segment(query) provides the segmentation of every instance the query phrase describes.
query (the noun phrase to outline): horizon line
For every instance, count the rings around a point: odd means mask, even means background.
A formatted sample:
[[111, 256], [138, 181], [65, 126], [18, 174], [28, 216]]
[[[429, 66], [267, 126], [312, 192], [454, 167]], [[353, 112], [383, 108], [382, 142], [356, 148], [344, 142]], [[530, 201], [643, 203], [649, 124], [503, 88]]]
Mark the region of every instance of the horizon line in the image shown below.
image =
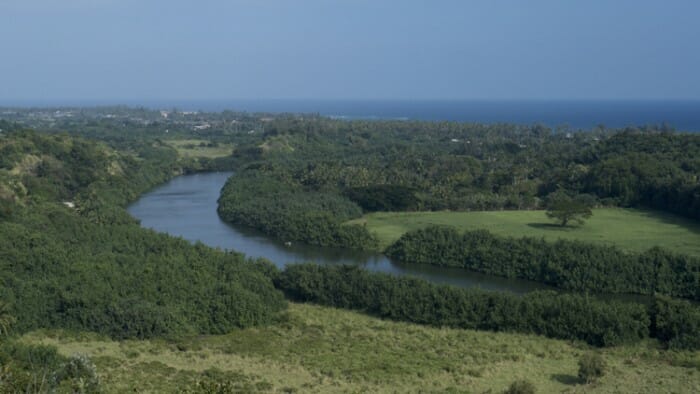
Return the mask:
[[21, 106], [32, 105], [44, 106], [45, 105], [71, 103], [94, 103], [102, 105], [115, 106], [124, 105], [128, 106], [140, 103], [188, 103], [211, 102], [306, 102], [700, 102], [700, 97], [687, 97], [665, 98], [661, 97], [637, 98], [513, 98], [387, 98], [334, 98], [282, 97], [276, 98], [266, 97], [250, 98], [232, 97], [230, 98], [40, 98], [0, 99], [0, 106], [8, 106], [17, 105]]

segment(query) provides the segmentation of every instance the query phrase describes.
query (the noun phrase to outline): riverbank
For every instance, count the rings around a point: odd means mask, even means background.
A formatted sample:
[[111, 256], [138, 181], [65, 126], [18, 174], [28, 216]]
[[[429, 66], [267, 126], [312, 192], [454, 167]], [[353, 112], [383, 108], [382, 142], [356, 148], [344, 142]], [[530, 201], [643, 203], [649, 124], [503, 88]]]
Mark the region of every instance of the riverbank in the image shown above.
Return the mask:
[[217, 215], [216, 208], [220, 190], [232, 172], [210, 172], [179, 176], [141, 196], [139, 200], [128, 207], [129, 213], [141, 222], [143, 227], [181, 237], [192, 242], [201, 242], [211, 247], [232, 250], [243, 253], [247, 256], [266, 258], [280, 268], [291, 262], [312, 262], [328, 265], [347, 264], [358, 265], [370, 271], [418, 277], [439, 284], [446, 284], [467, 288], [479, 288], [490, 290], [506, 291], [521, 294], [536, 290], [551, 289], [551, 287], [533, 282], [485, 275], [461, 269], [405, 264], [393, 261], [381, 253], [312, 246], [294, 242], [289, 245], [249, 228], [231, 225], [225, 222]]

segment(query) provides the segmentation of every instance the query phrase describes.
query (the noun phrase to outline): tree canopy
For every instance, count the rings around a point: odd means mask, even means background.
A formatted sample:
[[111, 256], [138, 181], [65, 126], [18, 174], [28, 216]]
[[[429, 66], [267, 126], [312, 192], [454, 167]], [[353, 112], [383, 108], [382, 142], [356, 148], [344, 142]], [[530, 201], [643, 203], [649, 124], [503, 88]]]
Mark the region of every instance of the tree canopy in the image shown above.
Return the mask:
[[584, 223], [584, 221], [592, 216], [592, 209], [594, 198], [581, 195], [573, 197], [564, 192], [554, 192], [548, 197], [547, 208], [547, 216], [557, 221], [563, 228], [572, 222], [575, 222], [580, 225]]

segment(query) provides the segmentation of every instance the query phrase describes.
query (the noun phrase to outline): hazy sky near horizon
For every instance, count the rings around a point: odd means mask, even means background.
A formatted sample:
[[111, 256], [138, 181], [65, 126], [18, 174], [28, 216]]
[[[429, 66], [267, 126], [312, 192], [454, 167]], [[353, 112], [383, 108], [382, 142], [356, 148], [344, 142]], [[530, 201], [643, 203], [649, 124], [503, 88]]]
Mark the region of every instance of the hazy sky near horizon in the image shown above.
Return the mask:
[[700, 0], [579, 0], [454, 0], [228, 0], [0, 0], [0, 100], [175, 100], [299, 98], [318, 99], [700, 99]]

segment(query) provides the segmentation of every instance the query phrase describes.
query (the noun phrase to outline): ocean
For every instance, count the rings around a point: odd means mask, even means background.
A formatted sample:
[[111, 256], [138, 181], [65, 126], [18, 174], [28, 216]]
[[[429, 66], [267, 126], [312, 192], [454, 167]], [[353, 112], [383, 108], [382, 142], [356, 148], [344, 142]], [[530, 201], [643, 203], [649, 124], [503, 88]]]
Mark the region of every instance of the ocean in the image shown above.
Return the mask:
[[700, 132], [700, 100], [690, 101], [671, 100], [607, 101], [541, 100], [517, 101], [439, 100], [200, 100], [196, 101], [170, 100], [148, 101], [144, 100], [112, 101], [105, 101], [25, 103], [21, 106], [89, 106], [118, 105], [140, 106], [156, 109], [169, 109], [211, 111], [229, 110], [251, 112], [290, 113], [313, 113], [340, 119], [358, 119], [377, 120], [381, 119], [472, 122], [487, 123], [543, 124], [550, 127], [567, 127], [571, 129], [590, 129], [600, 125], [610, 128], [665, 124], [677, 130]]
[[469, 122], [488, 123], [542, 124], [552, 127], [568, 127], [574, 129], [588, 129], [601, 125], [610, 128], [666, 124], [680, 131], [700, 131], [700, 101], [518, 101], [416, 100], [230, 100], [224, 101], [175, 102], [165, 103], [144, 103], [146, 107], [163, 108], [178, 108], [191, 110], [220, 111], [228, 109], [251, 112], [296, 113], [313, 113], [341, 119], [380, 119]]

